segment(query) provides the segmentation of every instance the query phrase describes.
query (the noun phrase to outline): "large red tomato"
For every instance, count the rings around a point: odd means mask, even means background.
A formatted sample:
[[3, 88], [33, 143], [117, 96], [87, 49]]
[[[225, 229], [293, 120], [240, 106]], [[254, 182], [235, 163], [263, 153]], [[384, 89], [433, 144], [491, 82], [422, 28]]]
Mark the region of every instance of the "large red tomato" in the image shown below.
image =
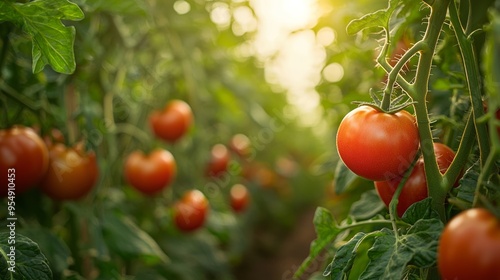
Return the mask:
[[377, 181], [387, 180], [401, 175], [410, 165], [419, 147], [419, 136], [415, 118], [406, 111], [402, 111], [392, 114], [382, 112], [369, 106], [360, 106], [347, 114], [341, 122], [337, 134], [337, 147], [339, 155], [342, 160], [347, 167], [356, 174], [367, 179]]
[[182, 198], [174, 205], [174, 212], [173, 212], [175, 224], [179, 230], [186, 232], [194, 231], [204, 225], [209, 208], [208, 209], [209, 204], [206, 198], [203, 193], [198, 190], [190, 190], [184, 194]]
[[241, 184], [236, 184], [231, 187], [230, 192], [230, 203], [231, 207], [234, 211], [238, 213], [243, 211], [247, 208], [250, 201], [250, 194], [245, 186]]
[[150, 125], [155, 135], [165, 141], [173, 143], [182, 137], [188, 130], [192, 122], [193, 117], [191, 108], [186, 102], [179, 100], [171, 100], [162, 111], [156, 111], [152, 113], [149, 119]]
[[[398, 215], [401, 217], [408, 208], [411, 205], [428, 197], [428, 189], [425, 175], [423, 158], [420, 158], [416, 163], [411, 173], [400, 194], [397, 209]], [[455, 154], [448, 146], [440, 143], [434, 143], [434, 150], [440, 172], [444, 174], [453, 161]], [[375, 181], [375, 187], [379, 195], [385, 204], [388, 206], [401, 180], [400, 177], [386, 181]], [[459, 178], [456, 179], [455, 186], [458, 185]]]
[[57, 200], [77, 200], [83, 197], [89, 193], [97, 181], [99, 172], [96, 157], [93, 152], [86, 153], [81, 145], [77, 145], [72, 148], [58, 143], [50, 147], [49, 152], [49, 168], [40, 185], [42, 191], [50, 197]]
[[440, 238], [438, 250], [438, 267], [443, 279], [448, 280], [474, 280], [479, 279], [500, 280], [500, 221], [491, 213], [484, 209], [474, 208], [463, 211], [456, 216], [446, 225]]
[[168, 150], [158, 149], [146, 156], [142, 151], [133, 151], [128, 157], [125, 163], [125, 176], [127, 180], [134, 188], [143, 193], [149, 195], [153, 195], [158, 193], [170, 184], [176, 175], [176, 165], [174, 157]]
[[212, 147], [211, 152], [210, 158], [205, 171], [205, 174], [210, 177], [219, 177], [223, 175], [227, 171], [229, 163], [231, 156], [229, 151], [224, 144], [217, 144]]
[[[23, 127], [15, 127], [7, 130], [0, 130], [0, 165], [1, 175], [3, 179], [11, 178], [10, 186], [13, 187], [16, 195], [21, 194], [38, 183], [47, 171], [49, 162], [48, 151], [42, 139], [31, 128]], [[8, 185], [3, 183], [0, 192], [0, 196], [7, 196], [8, 190]]]

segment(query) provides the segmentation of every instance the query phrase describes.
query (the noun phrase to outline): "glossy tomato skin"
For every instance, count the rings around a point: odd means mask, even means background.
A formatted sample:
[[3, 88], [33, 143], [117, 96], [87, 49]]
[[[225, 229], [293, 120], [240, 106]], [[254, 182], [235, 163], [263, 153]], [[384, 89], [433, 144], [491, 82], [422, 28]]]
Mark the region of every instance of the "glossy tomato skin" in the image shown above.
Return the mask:
[[192, 122], [193, 117], [191, 107], [185, 102], [181, 100], [172, 100], [166, 105], [162, 111], [156, 111], [151, 114], [149, 118], [150, 125], [155, 135], [160, 138], [168, 142], [173, 143], [180, 139], [188, 130]]
[[495, 216], [485, 209], [474, 208], [463, 211], [449, 221], [445, 227], [440, 238], [438, 250], [438, 267], [443, 279], [448, 280], [475, 280], [479, 279], [500, 280], [500, 222]]
[[[3, 178], [8, 178], [8, 170], [13, 170], [10, 174], [14, 174], [15, 195], [18, 195], [37, 185], [47, 171], [49, 162], [49, 157], [48, 150], [43, 141], [36, 133], [33, 129], [26, 127], [13, 127], [12, 129], [0, 130], [0, 168]], [[0, 192], [0, 196], [7, 196], [8, 189], [2, 185]]]
[[212, 147], [211, 151], [210, 158], [205, 171], [205, 175], [209, 177], [220, 177], [227, 171], [231, 157], [230, 153], [226, 146], [222, 144], [217, 144]]
[[250, 194], [248, 190], [244, 185], [240, 184], [236, 184], [231, 187], [230, 192], [230, 203], [231, 207], [234, 211], [234, 212], [238, 213], [242, 212], [247, 209], [248, 205], [250, 201]]
[[184, 232], [191, 232], [203, 226], [207, 216], [209, 209], [209, 205], [208, 201], [202, 192], [198, 190], [190, 190], [184, 194], [181, 200], [177, 201], [174, 207], [173, 212], [174, 220], [176, 227], [180, 230]]
[[147, 155], [140, 151], [133, 151], [127, 158], [124, 169], [125, 176], [129, 184], [142, 193], [148, 195], [154, 195], [158, 193], [170, 184], [175, 177], [177, 169], [175, 160], [173, 156], [169, 151], [162, 149], [157, 149]]
[[93, 152], [86, 153], [81, 146], [77, 145], [74, 147], [67, 147], [63, 144], [58, 143], [49, 148], [49, 168], [46, 174], [42, 180], [40, 186], [43, 192], [48, 196], [56, 200], [77, 200], [82, 198], [90, 192], [96, 183], [99, 176], [98, 166], [96, 157]]
[[397, 177], [402, 174], [411, 164], [419, 146], [419, 136], [415, 118], [409, 113], [405, 111], [400, 111], [393, 114], [388, 114], [377, 110], [369, 106], [361, 106], [348, 113], [340, 123], [337, 134], [337, 149], [340, 157], [346, 166], [356, 174], [367, 179], [375, 181], [382, 181]]
[[[408, 208], [414, 203], [422, 200], [428, 197], [428, 190], [424, 168], [424, 160], [421, 158], [416, 162], [414, 167], [400, 194], [397, 209], [398, 215], [401, 217]], [[448, 146], [440, 143], [433, 143], [434, 150], [440, 172], [444, 174], [453, 161], [455, 154]], [[387, 207], [388, 206], [402, 178], [396, 178], [386, 181], [378, 181], [374, 182], [377, 193]], [[458, 186], [459, 179], [458, 177], [454, 185], [454, 187]]]

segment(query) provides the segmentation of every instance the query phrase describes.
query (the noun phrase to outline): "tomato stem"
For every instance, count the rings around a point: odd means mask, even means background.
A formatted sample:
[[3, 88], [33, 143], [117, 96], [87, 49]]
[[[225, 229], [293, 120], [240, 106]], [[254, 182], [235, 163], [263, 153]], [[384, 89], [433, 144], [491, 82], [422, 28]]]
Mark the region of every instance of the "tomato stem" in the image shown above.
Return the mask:
[[[468, 90], [469, 88], [470, 98], [473, 110], [474, 119], [480, 119], [484, 114], [483, 104], [481, 96], [482, 88], [480, 79], [479, 68], [472, 41], [464, 31], [458, 15], [457, 8], [455, 2], [452, 0], [449, 9], [450, 18], [455, 34], [462, 56], [462, 61], [467, 80]], [[481, 162], [481, 167], [485, 164], [489, 151], [488, 134], [486, 124], [475, 121], [475, 125], [476, 129], [479, 146]], [[470, 26], [469, 22], [467, 25]]]
[[414, 106], [418, 125], [421, 148], [424, 160], [424, 167], [429, 191], [429, 195], [432, 199], [432, 204], [435, 211], [439, 214], [442, 221], [446, 220], [444, 205], [444, 201], [446, 196], [446, 189], [441, 186], [442, 176], [439, 170], [436, 159], [433, 146], [433, 140], [426, 102], [429, 80], [434, 53], [446, 15], [450, 0], [436, 0], [431, 3], [431, 10], [429, 20], [425, 34], [422, 40], [426, 44], [426, 48], [421, 50], [414, 84], [413, 85], [415, 92], [414, 96], [416, 103]]

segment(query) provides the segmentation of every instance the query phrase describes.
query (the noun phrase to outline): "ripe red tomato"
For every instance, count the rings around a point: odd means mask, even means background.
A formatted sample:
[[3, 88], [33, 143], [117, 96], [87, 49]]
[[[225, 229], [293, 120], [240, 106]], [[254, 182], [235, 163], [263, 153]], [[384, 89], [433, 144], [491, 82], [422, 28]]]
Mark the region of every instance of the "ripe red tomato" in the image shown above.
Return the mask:
[[369, 106], [360, 106], [347, 114], [341, 122], [337, 134], [337, 149], [340, 157], [346, 166], [356, 174], [367, 179], [375, 181], [387, 180], [401, 175], [410, 165], [419, 147], [419, 136], [415, 118], [406, 111], [402, 111], [392, 114], [388, 114], [377, 110]]
[[147, 155], [140, 151], [133, 151], [127, 158], [124, 169], [125, 176], [128, 182], [136, 189], [142, 193], [148, 195], [153, 195], [158, 193], [170, 184], [176, 175], [176, 163], [174, 157], [168, 150], [158, 149]]
[[179, 230], [186, 232], [193, 231], [201, 227], [204, 223], [206, 219], [209, 208], [209, 204], [206, 198], [203, 193], [198, 190], [190, 190], [184, 194], [182, 198], [174, 205], [173, 213], [174, 219], [175, 224]]
[[49, 148], [49, 168], [46, 174], [42, 180], [40, 186], [43, 192], [53, 199], [58, 200], [77, 200], [82, 198], [90, 192], [97, 180], [99, 172], [96, 157], [93, 152], [86, 153], [81, 145], [77, 145], [73, 148], [57, 143]]
[[231, 139], [229, 145], [230, 149], [234, 152], [240, 157], [242, 158], [246, 158], [250, 156], [251, 152], [251, 144], [250, 140], [246, 135], [242, 134], [235, 134]]
[[231, 159], [230, 153], [226, 146], [222, 144], [217, 144], [212, 147], [211, 152], [211, 156], [206, 168], [205, 173], [208, 177], [219, 177], [223, 175], [227, 171], [230, 159]]
[[245, 186], [241, 184], [236, 184], [231, 187], [230, 192], [230, 203], [231, 207], [234, 211], [238, 213], [243, 211], [247, 208], [250, 201], [250, 194]]
[[438, 250], [438, 267], [443, 279], [472, 280], [481, 279], [496, 280], [500, 280], [500, 221], [495, 216], [485, 209], [475, 208], [463, 211], [456, 216], [446, 225], [440, 238]]
[[182, 137], [187, 131], [191, 125], [193, 116], [191, 108], [186, 102], [179, 100], [172, 100], [166, 105], [162, 111], [156, 111], [152, 113], [149, 119], [150, 125], [155, 135], [160, 138], [168, 142], [173, 143]]
[[[401, 217], [408, 208], [414, 203], [422, 200], [428, 197], [428, 189], [425, 175], [423, 158], [420, 158], [416, 163], [411, 173], [400, 194], [397, 209], [398, 215]], [[440, 172], [444, 174], [453, 161], [455, 154], [448, 146], [440, 143], [433, 143], [438, 165]], [[385, 204], [388, 206], [402, 178], [396, 178], [388, 181], [377, 181], [374, 183], [378, 194]], [[454, 186], [458, 186], [459, 179], [458, 177], [454, 185]]]
[[[42, 178], [47, 171], [49, 160], [48, 151], [42, 139], [36, 133], [33, 129], [26, 127], [13, 127], [12, 129], [0, 130], [0, 168], [3, 180], [9, 178], [14, 180], [8, 182], [11, 186], [15, 186], [15, 194], [18, 195], [26, 191], [37, 184]], [[1, 188], [0, 192], [0, 196], [7, 196], [8, 190], [7, 185]]]

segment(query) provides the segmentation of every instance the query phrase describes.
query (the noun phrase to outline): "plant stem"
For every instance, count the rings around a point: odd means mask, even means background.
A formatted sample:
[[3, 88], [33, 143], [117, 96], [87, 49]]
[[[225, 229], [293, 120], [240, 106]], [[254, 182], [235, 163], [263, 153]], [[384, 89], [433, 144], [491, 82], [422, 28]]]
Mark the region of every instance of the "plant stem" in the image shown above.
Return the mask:
[[[473, 115], [476, 120], [480, 118], [484, 115], [483, 105], [481, 95], [482, 89], [479, 71], [478, 61], [473, 48], [472, 40], [465, 34], [460, 21], [455, 3], [453, 0], [449, 8], [450, 19], [455, 33], [462, 56], [462, 61], [466, 76], [473, 110]], [[481, 162], [481, 168], [485, 164], [488, 156], [490, 147], [489, 148], [488, 134], [486, 124], [475, 121], [475, 124], [479, 147]]]
[[454, 159], [450, 166], [448, 168], [446, 172], [443, 176], [443, 186], [447, 189], [447, 193], [456, 180], [463, 168], [466, 162], [471, 150], [475, 140], [474, 135], [474, 119], [471, 111], [469, 114], [466, 125], [461, 138], [460, 146], [459, 146]]
[[450, 0], [436, 0], [431, 3], [431, 12], [424, 38], [421, 40], [426, 43], [426, 48], [421, 51], [415, 81], [413, 85], [415, 92], [415, 101], [417, 102], [414, 106], [418, 125], [420, 140], [424, 162], [424, 166], [429, 192], [429, 196], [432, 197], [432, 205], [434, 209], [439, 214], [442, 221], [446, 220], [444, 205], [444, 201], [446, 196], [446, 188], [441, 187], [442, 176], [439, 170], [434, 152], [432, 135], [426, 102], [429, 80], [434, 53], [445, 18]]
[[[382, 109], [388, 110], [390, 105], [390, 97], [398, 76], [401, 70], [408, 61], [412, 57], [418, 52], [425, 49], [426, 45], [424, 41], [419, 41], [409, 49], [405, 53], [397, 63], [391, 71], [388, 76], [388, 81], [386, 86], [384, 90], [384, 95], [382, 101]], [[409, 91], [408, 93], [412, 98], [414, 94], [413, 91]]]

